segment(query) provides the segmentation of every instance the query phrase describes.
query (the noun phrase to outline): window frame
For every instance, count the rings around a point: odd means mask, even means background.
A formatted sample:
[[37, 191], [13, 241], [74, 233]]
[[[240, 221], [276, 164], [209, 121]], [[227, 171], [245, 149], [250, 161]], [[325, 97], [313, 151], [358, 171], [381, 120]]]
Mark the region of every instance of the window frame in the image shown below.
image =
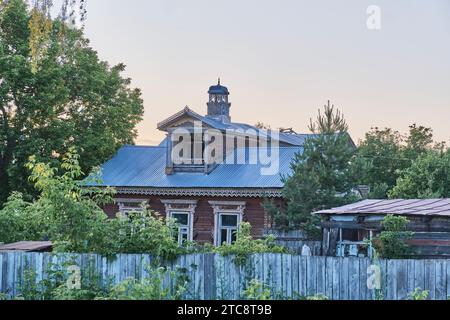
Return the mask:
[[[223, 229], [227, 229], [227, 243], [231, 244], [232, 232], [239, 229], [240, 225], [243, 221], [244, 217], [244, 213], [246, 206], [246, 202], [222, 201], [209, 201], [210, 205], [213, 207], [214, 215], [214, 246], [218, 247], [223, 245], [224, 242], [220, 243], [221, 237], [221, 233]], [[222, 227], [222, 216], [227, 215], [237, 216], [237, 227]]]
[[[124, 198], [116, 198], [118, 199], [114, 199], [115, 204], [118, 205], [119, 209], [119, 214], [123, 217], [128, 217], [128, 215], [132, 212], [143, 212], [142, 205], [143, 204], [148, 205], [150, 200], [146, 199]], [[134, 206], [130, 206], [129, 204], [139, 205], [138, 207]]]
[[[173, 218], [174, 215], [179, 214], [188, 214], [187, 237], [187, 241], [190, 242], [194, 241], [194, 224], [195, 210], [197, 206], [197, 200], [160, 200], [165, 205], [165, 209], [166, 217]], [[183, 244], [183, 233], [180, 231], [184, 228], [178, 228], [178, 234], [177, 238], [180, 245]]]

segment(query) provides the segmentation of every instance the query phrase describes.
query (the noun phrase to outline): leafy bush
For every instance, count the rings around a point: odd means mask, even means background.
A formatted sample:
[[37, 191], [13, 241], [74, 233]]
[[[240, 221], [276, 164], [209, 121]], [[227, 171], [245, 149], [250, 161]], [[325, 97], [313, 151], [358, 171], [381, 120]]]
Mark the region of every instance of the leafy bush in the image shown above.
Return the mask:
[[43, 280], [37, 282], [37, 276], [35, 272], [31, 270], [25, 270], [21, 279], [19, 289], [20, 295], [13, 298], [17, 300], [28, 300], [32, 301], [39, 300], [93, 300], [94, 298], [107, 295], [109, 291], [110, 285], [108, 281], [104, 284], [100, 275], [95, 272], [92, 264], [85, 270], [81, 270], [80, 285], [80, 289], [72, 289], [68, 287], [68, 282], [70, 275], [67, 270], [69, 266], [76, 265], [73, 261], [68, 260], [64, 264], [57, 265], [51, 263], [45, 272], [46, 276]]
[[409, 221], [407, 218], [398, 216], [389, 215], [382, 221], [383, 230], [379, 236], [373, 240], [373, 244], [377, 252], [381, 258], [390, 259], [400, 259], [411, 254], [411, 249], [406, 242], [409, 239], [413, 236], [413, 233], [406, 231]]
[[[156, 268], [148, 268], [149, 275], [141, 281], [133, 278], [128, 279], [113, 287], [107, 297], [102, 297], [98, 299], [111, 300], [181, 300], [186, 290], [189, 279], [182, 270], [172, 270], [160, 267]], [[170, 279], [175, 282], [172, 289], [169, 282], [165, 282], [164, 279]]]
[[287, 249], [283, 247], [277, 246], [275, 243], [275, 239], [272, 235], [263, 240], [254, 240], [251, 234], [251, 226], [248, 222], [241, 223], [241, 224], [237, 233], [236, 241], [232, 245], [226, 244], [219, 247], [212, 249], [216, 252], [224, 256], [235, 255], [234, 260], [236, 264], [241, 265], [245, 263], [249, 255], [259, 253], [287, 253]]
[[37, 210], [31, 207], [31, 204], [25, 201], [21, 193], [14, 192], [9, 198], [2, 211], [0, 209], [0, 231], [0, 243], [9, 243], [16, 242], [28, 239], [31, 240], [40, 240], [44, 238], [47, 233], [45, 223]]
[[323, 295], [316, 295], [314, 296], [309, 296], [305, 299], [307, 300], [312, 301], [325, 301], [330, 299], [327, 296]]
[[418, 300], [416, 301], [423, 300], [427, 300], [430, 292], [428, 291], [423, 290], [419, 288], [416, 288], [414, 292], [413, 292], [408, 295], [408, 300]]
[[170, 220], [165, 221], [155, 213], [145, 208], [142, 213], [132, 213], [127, 217], [118, 217], [118, 219], [108, 219], [101, 207], [113, 201], [114, 189], [91, 187], [92, 182], [98, 182], [98, 174], [92, 174], [87, 182], [80, 180], [83, 176], [79, 163], [79, 156], [73, 148], [63, 157], [59, 169], [46, 164], [37, 162], [33, 156], [27, 166], [31, 172], [30, 179], [41, 194], [35, 202], [25, 202], [20, 194], [14, 193], [0, 213], [0, 242], [37, 241], [48, 239], [54, 243], [54, 252], [98, 253], [108, 256], [120, 253], [147, 253], [163, 259], [173, 259], [176, 255], [184, 252], [172, 235], [175, 222]]
[[244, 299], [249, 300], [261, 300], [259, 301], [267, 300], [271, 300], [271, 288], [267, 285], [256, 279], [252, 279], [246, 289], [244, 290], [243, 295]]
[[176, 225], [175, 221], [171, 219], [164, 219], [156, 213], [144, 207], [142, 212], [132, 212], [128, 216], [118, 215], [116, 219], [107, 221], [108, 239], [109, 244], [102, 248], [101, 253], [107, 255], [118, 253], [124, 253], [135, 254], [148, 253], [158, 258], [169, 260], [175, 259], [177, 255], [184, 253], [184, 248], [180, 246], [173, 236]]

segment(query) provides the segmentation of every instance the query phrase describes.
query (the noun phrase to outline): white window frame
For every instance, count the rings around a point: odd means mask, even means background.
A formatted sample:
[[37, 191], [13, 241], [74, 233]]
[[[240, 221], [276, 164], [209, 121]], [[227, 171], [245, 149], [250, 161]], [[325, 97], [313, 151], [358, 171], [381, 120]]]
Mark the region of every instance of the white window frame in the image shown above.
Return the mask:
[[[233, 215], [237, 216], [237, 229], [239, 229], [241, 223], [242, 223], [246, 206], [246, 202], [222, 201], [209, 201], [210, 205], [213, 207], [214, 215], [214, 245], [218, 247], [223, 244], [218, 241], [221, 237], [221, 230], [224, 228], [231, 230], [236, 230], [236, 228], [230, 227], [221, 227], [221, 219], [222, 215]], [[227, 243], [231, 244], [231, 233], [227, 233]], [[235, 207], [235, 209], [231, 209], [228, 207]]]
[[[197, 200], [160, 200], [165, 205], [166, 217], [173, 218], [174, 215], [179, 214], [188, 214], [188, 241], [191, 242], [193, 241], [194, 229], [194, 220], [195, 210], [197, 206]], [[182, 228], [178, 228], [178, 243], [181, 245], [183, 242], [182, 231], [181, 233]], [[179, 208], [179, 206], [185, 206], [185, 208]]]
[[[137, 207], [135, 205], [138, 204], [148, 204], [150, 200], [146, 199], [135, 199], [121, 198], [119, 199], [114, 199], [115, 203], [119, 206], [119, 212], [122, 217], [127, 217], [129, 213], [134, 212], [142, 212], [143, 210], [141, 206]], [[129, 204], [133, 204], [134, 206], [130, 206]]]

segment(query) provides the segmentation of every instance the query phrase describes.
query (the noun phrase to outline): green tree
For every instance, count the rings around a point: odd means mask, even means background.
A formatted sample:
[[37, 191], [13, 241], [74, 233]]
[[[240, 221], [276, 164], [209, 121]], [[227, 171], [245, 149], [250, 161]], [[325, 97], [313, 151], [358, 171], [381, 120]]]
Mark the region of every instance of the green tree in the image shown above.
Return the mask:
[[329, 208], [345, 204], [354, 200], [354, 196], [352, 192], [353, 183], [350, 172], [350, 164], [354, 151], [354, 146], [347, 132], [348, 126], [342, 113], [328, 102], [323, 111], [319, 111], [316, 121], [311, 120], [310, 129], [313, 134], [305, 143], [303, 152], [297, 154], [291, 165], [292, 171], [291, 175], [283, 178], [285, 183], [284, 196], [287, 201], [287, 209], [283, 212], [279, 210], [275, 214], [275, 220], [279, 223], [285, 221], [287, 227], [304, 229], [312, 237], [318, 236], [320, 229], [317, 224], [321, 221], [317, 217], [310, 214], [316, 210]]
[[141, 120], [143, 113], [143, 104], [139, 90], [130, 88], [130, 79], [120, 76], [125, 67], [121, 64], [111, 67], [105, 62], [99, 60], [98, 56], [80, 30], [67, 28], [60, 20], [48, 20], [51, 25], [45, 44], [46, 52], [34, 66], [31, 57], [30, 42], [31, 32], [29, 26], [32, 16], [23, 0], [10, 0], [4, 3], [0, 18], [0, 206], [12, 191], [20, 191], [26, 195], [33, 192], [24, 166], [30, 155], [35, 155], [37, 160], [47, 163], [57, 163], [59, 154], [65, 154], [71, 146], [75, 146], [80, 154], [82, 172], [89, 172], [91, 168], [100, 164], [113, 155], [122, 144], [132, 144], [136, 134], [135, 126]]
[[186, 248], [180, 247], [173, 236], [176, 222], [172, 220], [165, 220], [160, 216], [146, 208], [141, 212], [131, 213], [127, 216], [120, 216], [116, 219], [108, 219], [102, 208], [106, 204], [111, 204], [115, 190], [107, 188], [91, 187], [92, 182], [99, 183], [96, 179], [100, 174], [91, 174], [87, 180], [80, 180], [83, 175], [79, 162], [79, 156], [72, 147], [69, 152], [62, 157], [62, 163], [57, 167], [37, 162], [33, 156], [27, 166], [31, 172], [30, 179], [34, 185], [41, 193], [34, 202], [26, 202], [19, 193], [14, 193], [0, 212], [0, 242], [27, 241], [36, 241], [47, 239], [53, 242], [55, 252], [97, 253], [107, 256], [111, 256], [121, 253], [146, 253], [151, 254], [156, 258], [171, 260], [178, 254], [184, 253]]
[[352, 169], [354, 176], [358, 178], [358, 183], [370, 186], [371, 190], [370, 198], [386, 198], [388, 191], [392, 189], [395, 184], [401, 170], [410, 165], [410, 160], [403, 158], [401, 150], [402, 137], [399, 132], [393, 130], [388, 128], [381, 130], [378, 128], [374, 128], [365, 135], [365, 140], [360, 143], [354, 160]]
[[399, 132], [389, 128], [382, 129], [374, 128], [366, 135], [365, 140], [361, 142], [355, 158], [352, 162], [352, 169], [353, 175], [358, 183], [370, 186], [371, 189], [370, 198], [387, 198], [389, 193], [395, 186], [403, 171], [408, 169], [417, 158], [431, 150], [436, 149], [445, 149], [444, 143], [433, 145], [433, 129], [414, 124], [409, 127], [409, 134], [403, 137]]
[[410, 167], [403, 171], [396, 184], [389, 194], [390, 198], [402, 198], [406, 199], [425, 198], [450, 198], [450, 151], [445, 152], [433, 151], [429, 151], [429, 152], [421, 155]]
[[434, 140], [433, 139], [433, 129], [422, 126], [418, 126], [414, 124], [409, 127], [409, 135], [406, 139], [406, 145], [403, 151], [405, 157], [413, 161], [417, 159], [421, 155], [427, 152], [432, 149]]

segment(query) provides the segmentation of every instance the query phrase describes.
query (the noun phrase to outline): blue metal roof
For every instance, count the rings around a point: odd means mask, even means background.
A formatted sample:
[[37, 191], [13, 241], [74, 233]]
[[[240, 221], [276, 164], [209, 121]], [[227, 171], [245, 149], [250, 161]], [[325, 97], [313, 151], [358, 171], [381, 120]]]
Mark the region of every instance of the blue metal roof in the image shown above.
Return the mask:
[[[169, 123], [185, 115], [195, 118], [195, 119], [204, 123], [212, 128], [222, 131], [231, 130], [254, 130], [258, 136], [270, 136], [274, 137], [274, 132], [269, 131], [262, 129], [260, 129], [254, 126], [242, 123], [233, 123], [223, 122], [207, 116], [203, 116], [195, 112], [188, 107], [186, 107], [176, 114], [162, 122], [158, 124], [158, 128], [160, 129]], [[280, 131], [278, 140], [283, 143], [293, 146], [303, 146], [307, 137], [317, 136], [313, 134], [301, 134], [281, 133]]]
[[113, 158], [102, 166], [102, 177], [104, 186], [121, 187], [176, 188], [282, 188], [283, 184], [281, 180], [281, 176], [291, 173], [290, 164], [296, 153], [300, 152], [303, 149], [299, 147], [279, 147], [279, 173], [272, 175], [262, 175], [260, 170], [264, 167], [260, 164], [223, 164], [219, 165], [208, 175], [201, 173], [177, 173], [170, 175], [166, 175], [166, 148], [162, 146], [155, 147], [133, 146], [123, 146]]

